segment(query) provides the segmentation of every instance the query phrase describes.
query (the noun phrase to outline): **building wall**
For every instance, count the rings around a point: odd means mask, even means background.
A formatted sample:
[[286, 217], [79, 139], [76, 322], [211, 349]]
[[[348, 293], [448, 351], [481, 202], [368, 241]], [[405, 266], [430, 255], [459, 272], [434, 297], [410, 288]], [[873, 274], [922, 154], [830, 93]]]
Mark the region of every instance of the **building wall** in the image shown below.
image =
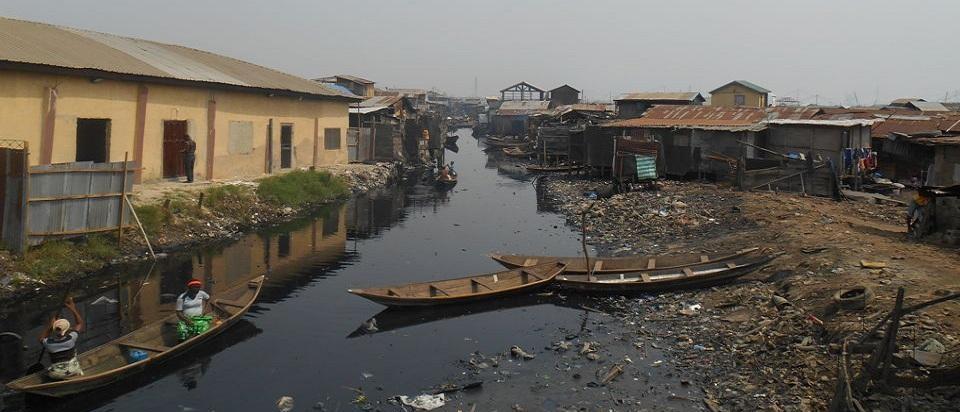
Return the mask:
[[934, 161], [930, 168], [929, 176], [927, 181], [927, 185], [936, 186], [947, 186], [960, 185], [960, 146], [939, 145], [935, 147]]
[[[198, 178], [206, 178], [208, 151], [208, 118], [211, 101], [215, 102], [213, 178], [227, 178], [258, 175], [265, 172], [267, 124], [273, 118], [273, 170], [280, 169], [280, 128], [283, 123], [293, 124], [293, 167], [313, 166], [314, 144], [318, 144], [317, 165], [346, 162], [347, 103], [329, 100], [298, 100], [294, 98], [187, 87], [147, 84], [146, 109], [144, 123], [142, 178], [144, 182], [162, 179], [163, 128], [164, 120], [186, 120], [189, 135], [197, 142], [197, 160], [194, 172]], [[106, 80], [95, 83], [84, 77], [63, 76], [6, 71], [0, 77], [0, 138], [26, 140], [30, 147], [30, 163], [35, 166], [41, 162], [41, 138], [48, 101], [48, 88], [54, 88], [56, 97], [51, 163], [76, 161], [77, 118], [110, 119], [109, 144], [109, 161], [121, 161], [127, 151], [131, 160], [135, 160], [134, 141], [140, 83]], [[230, 121], [252, 122], [253, 142], [251, 151], [245, 154], [229, 153]], [[338, 128], [342, 129], [340, 150], [324, 150], [324, 128]]]
[[637, 118], [641, 117], [652, 104], [646, 101], [617, 101], [615, 104], [617, 112], [617, 117], [623, 119]]
[[710, 105], [715, 106], [737, 106], [735, 103], [735, 95], [744, 95], [744, 105], [741, 107], [767, 107], [767, 93], [760, 93], [739, 85], [735, 84], [718, 89], [711, 94], [711, 101]]
[[824, 159], [833, 159], [839, 168], [842, 157], [842, 148], [871, 148], [870, 126], [837, 127], [833, 126], [792, 125], [772, 125], [768, 129], [766, 141], [766, 148], [781, 153], [795, 152], [804, 153], [812, 152], [814, 156], [819, 155]]
[[550, 107], [554, 107], [562, 105], [579, 104], [579, 92], [573, 88], [565, 87], [552, 90], [550, 98], [551, 102]]

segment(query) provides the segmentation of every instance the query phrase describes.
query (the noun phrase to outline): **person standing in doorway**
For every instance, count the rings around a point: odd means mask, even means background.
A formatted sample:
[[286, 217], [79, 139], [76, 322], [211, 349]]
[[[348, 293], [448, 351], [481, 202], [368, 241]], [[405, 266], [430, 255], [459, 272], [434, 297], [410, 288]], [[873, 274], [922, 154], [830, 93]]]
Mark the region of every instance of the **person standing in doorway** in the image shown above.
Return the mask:
[[192, 183], [194, 179], [194, 166], [196, 158], [195, 156], [196, 148], [196, 142], [191, 138], [189, 134], [185, 134], [183, 148], [181, 152], [183, 155], [184, 171], [187, 178], [186, 183]]

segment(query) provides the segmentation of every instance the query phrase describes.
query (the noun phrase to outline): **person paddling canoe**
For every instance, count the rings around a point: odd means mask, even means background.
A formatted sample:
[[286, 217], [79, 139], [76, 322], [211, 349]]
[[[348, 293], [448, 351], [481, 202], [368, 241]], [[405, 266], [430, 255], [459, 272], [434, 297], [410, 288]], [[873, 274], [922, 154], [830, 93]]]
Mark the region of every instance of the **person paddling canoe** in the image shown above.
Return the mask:
[[176, 307], [177, 315], [180, 320], [177, 325], [178, 338], [182, 341], [205, 332], [210, 328], [213, 317], [205, 315], [204, 316], [206, 305], [210, 298], [209, 294], [202, 290], [202, 282], [197, 279], [192, 279], [186, 283], [187, 290], [178, 297], [176, 303]]
[[49, 327], [45, 329], [40, 338], [41, 344], [50, 357], [52, 365], [47, 368], [47, 373], [50, 378], [56, 380], [62, 380], [77, 376], [82, 376], [83, 372], [78, 359], [76, 348], [80, 333], [84, 330], [84, 322], [72, 299], [68, 297], [64, 304], [74, 317], [75, 325], [72, 329], [71, 324], [67, 319], [58, 318], [56, 314], [50, 317]]

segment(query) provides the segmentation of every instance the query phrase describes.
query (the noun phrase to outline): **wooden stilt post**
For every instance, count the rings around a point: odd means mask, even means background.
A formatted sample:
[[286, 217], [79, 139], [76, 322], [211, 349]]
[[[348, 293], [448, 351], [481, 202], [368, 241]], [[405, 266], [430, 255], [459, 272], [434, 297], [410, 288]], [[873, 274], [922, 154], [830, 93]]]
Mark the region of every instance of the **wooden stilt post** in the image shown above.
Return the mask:
[[118, 233], [117, 231], [118, 240], [117, 247], [120, 248], [122, 244], [123, 229], [124, 221], [123, 217], [124, 215], [124, 205], [126, 194], [126, 188], [128, 169], [128, 152], [125, 152], [123, 167], [122, 181], [120, 202], [118, 206]]

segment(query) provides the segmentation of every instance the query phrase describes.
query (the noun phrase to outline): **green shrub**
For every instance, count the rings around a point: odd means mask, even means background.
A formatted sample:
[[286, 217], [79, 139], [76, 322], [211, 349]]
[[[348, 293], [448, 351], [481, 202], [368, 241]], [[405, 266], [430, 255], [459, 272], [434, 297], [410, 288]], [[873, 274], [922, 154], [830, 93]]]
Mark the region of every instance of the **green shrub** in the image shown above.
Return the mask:
[[262, 200], [276, 206], [287, 206], [294, 207], [329, 201], [339, 198], [346, 197], [349, 193], [346, 183], [341, 179], [327, 172], [303, 170], [298, 170], [280, 175], [260, 179], [256, 194]]

